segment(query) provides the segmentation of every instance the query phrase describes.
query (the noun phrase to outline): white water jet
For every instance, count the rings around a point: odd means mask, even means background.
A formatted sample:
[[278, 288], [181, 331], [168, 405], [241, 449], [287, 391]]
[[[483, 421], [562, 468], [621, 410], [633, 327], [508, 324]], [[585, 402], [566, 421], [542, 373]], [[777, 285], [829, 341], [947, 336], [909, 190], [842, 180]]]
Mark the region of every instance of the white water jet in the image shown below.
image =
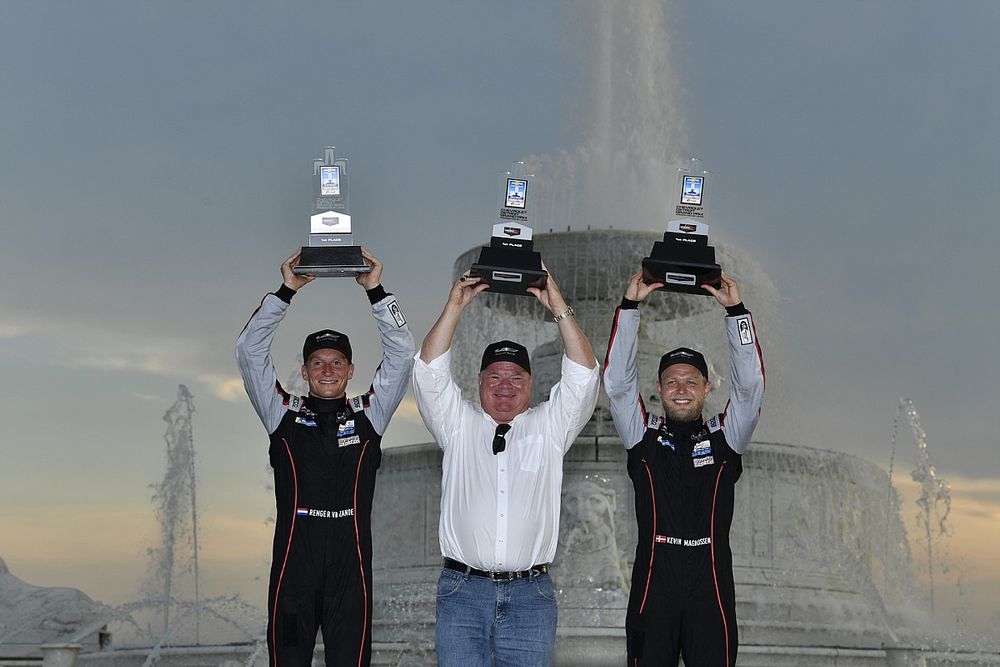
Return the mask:
[[916, 501], [919, 510], [916, 516], [917, 525], [922, 529], [924, 545], [926, 550], [926, 572], [928, 580], [928, 593], [931, 617], [935, 615], [935, 564], [946, 574], [949, 570], [949, 566], [939, 553], [935, 557], [934, 544], [950, 534], [950, 526], [948, 519], [951, 509], [951, 500], [950, 484], [942, 478], [931, 461], [926, 434], [920, 422], [920, 415], [911, 399], [903, 397], [900, 401], [893, 427], [892, 440], [892, 450], [890, 458], [890, 485], [896, 449], [898, 427], [900, 417], [904, 415], [910, 425], [917, 449], [917, 463], [911, 473], [912, 479], [920, 485], [920, 494]]
[[[149, 550], [152, 564], [149, 586], [157, 593], [161, 592], [164, 634], [170, 633], [170, 608], [175, 599], [176, 576], [188, 569], [192, 570], [194, 609], [198, 610], [200, 596], [198, 562], [198, 519], [196, 495], [195, 455], [193, 438], [192, 417], [195, 411], [193, 397], [185, 385], [181, 384], [178, 388], [176, 401], [162, 417], [168, 426], [164, 435], [166, 447], [166, 471], [161, 482], [154, 486], [153, 500], [156, 517], [161, 527], [161, 543], [155, 548]], [[181, 560], [181, 548], [186, 541], [191, 545], [190, 558], [185, 561]], [[199, 614], [195, 614], [195, 642], [200, 640]]]

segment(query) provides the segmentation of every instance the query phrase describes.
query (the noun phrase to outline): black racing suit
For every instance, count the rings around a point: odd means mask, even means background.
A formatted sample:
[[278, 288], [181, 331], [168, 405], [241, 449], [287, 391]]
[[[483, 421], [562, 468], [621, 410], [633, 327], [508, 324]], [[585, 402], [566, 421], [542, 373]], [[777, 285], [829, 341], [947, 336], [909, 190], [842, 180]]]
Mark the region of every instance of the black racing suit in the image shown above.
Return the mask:
[[266, 295], [237, 340], [237, 358], [245, 388], [270, 437], [269, 455], [275, 481], [276, 519], [269, 587], [267, 640], [271, 667], [310, 666], [318, 628], [322, 628], [327, 666], [370, 664], [372, 600], [371, 567], [371, 511], [376, 472], [381, 459], [381, 436], [407, 388], [415, 345], [394, 297], [378, 286], [369, 291], [384, 353], [370, 389], [364, 396], [329, 400], [289, 395], [278, 383], [270, 353], [271, 341], [295, 291], [284, 286], [275, 293]]
[[680, 654], [689, 667], [732, 667], [736, 660], [738, 643], [732, 563], [729, 535], [734, 508], [734, 487], [742, 471], [741, 457], [759, 418], [764, 386], [763, 365], [752, 317], [741, 304], [727, 309], [726, 324], [732, 356], [732, 388], [725, 412], [706, 421], [675, 423], [647, 413], [639, 391], [637, 365], [639, 315], [635, 302], [624, 300], [615, 315], [605, 368], [605, 383], [616, 428], [628, 451], [628, 473], [633, 482], [639, 539], [633, 568], [626, 626], [628, 665], [677, 666]]

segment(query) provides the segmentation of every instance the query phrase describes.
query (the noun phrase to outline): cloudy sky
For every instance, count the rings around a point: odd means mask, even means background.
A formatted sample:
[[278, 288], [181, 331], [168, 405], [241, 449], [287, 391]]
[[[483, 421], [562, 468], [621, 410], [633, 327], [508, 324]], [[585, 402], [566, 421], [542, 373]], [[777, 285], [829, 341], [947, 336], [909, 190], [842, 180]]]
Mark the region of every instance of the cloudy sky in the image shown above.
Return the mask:
[[[648, 14], [596, 2], [417, 3], [403, 2], [41, 2], [0, 3], [0, 277], [0, 419], [5, 425], [0, 483], [0, 555], [16, 575], [38, 585], [71, 585], [110, 603], [130, 599], [142, 579], [144, 550], [155, 540], [148, 489], [163, 474], [163, 416], [182, 382], [194, 393], [204, 556], [209, 592], [238, 590], [261, 604], [269, 545], [266, 439], [245, 398], [233, 363], [232, 342], [264, 292], [278, 287], [280, 261], [305, 241], [312, 159], [331, 143], [351, 159], [353, 211], [362, 241], [386, 262], [385, 285], [398, 295], [419, 341], [439, 313], [456, 255], [486, 241], [496, 199], [496, 174], [513, 161], [534, 156], [541, 167], [611, 151], [613, 168], [648, 176], [656, 159], [698, 154], [725, 184], [713, 204], [713, 236], [753, 255], [780, 295], [764, 354], [780, 367], [782, 404], [768, 404], [769, 437], [848, 452], [886, 466], [899, 398], [911, 397], [920, 412], [936, 469], [952, 482], [955, 501], [950, 553], [963, 568], [968, 603], [988, 618], [998, 614], [1000, 489], [997, 331], [1000, 153], [1000, 3], [972, 0], [948, 7], [928, 2], [672, 2]], [[275, 344], [280, 378], [290, 374], [303, 333], [330, 324], [356, 332], [358, 376], [369, 374], [381, 353], [366, 339], [368, 307], [361, 289], [346, 279], [311, 284], [296, 300]], [[428, 440], [409, 398], [385, 437], [388, 446]], [[582, 211], [579, 224], [662, 230], [655, 215], [592, 220]], [[634, 38], [640, 60], [601, 45], [602, 24], [622, 40], [652, 16]], [[906, 427], [899, 438], [896, 475], [905, 479], [917, 455]], [[609, 201], [662, 196], [650, 193], [610, 189]]]

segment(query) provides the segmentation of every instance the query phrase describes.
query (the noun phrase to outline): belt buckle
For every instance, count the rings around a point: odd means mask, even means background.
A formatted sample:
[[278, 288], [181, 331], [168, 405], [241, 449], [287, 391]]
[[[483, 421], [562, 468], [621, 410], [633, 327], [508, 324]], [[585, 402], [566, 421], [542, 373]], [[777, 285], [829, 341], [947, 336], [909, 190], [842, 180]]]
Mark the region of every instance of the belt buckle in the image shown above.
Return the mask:
[[516, 573], [508, 572], [490, 572], [489, 577], [492, 581], [497, 582], [510, 582], [516, 577]]

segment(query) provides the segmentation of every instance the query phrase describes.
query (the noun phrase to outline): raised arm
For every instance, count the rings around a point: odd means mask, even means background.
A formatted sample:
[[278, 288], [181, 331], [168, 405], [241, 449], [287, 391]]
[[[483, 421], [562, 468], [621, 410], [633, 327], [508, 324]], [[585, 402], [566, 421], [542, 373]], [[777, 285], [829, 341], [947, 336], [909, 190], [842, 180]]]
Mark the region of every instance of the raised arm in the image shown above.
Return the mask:
[[290, 397], [281, 387], [277, 380], [270, 349], [277, 327], [286, 314], [291, 299], [298, 290], [316, 277], [311, 275], [297, 276], [291, 270], [298, 264], [300, 251], [296, 252], [281, 264], [282, 285], [276, 292], [267, 294], [242, 331], [236, 343], [236, 357], [246, 391], [255, 410], [269, 435], [276, 430], [287, 408]]
[[638, 304], [663, 283], [643, 284], [641, 271], [631, 277], [621, 304], [615, 311], [604, 369], [604, 386], [609, 399], [612, 416], [618, 434], [626, 448], [630, 449], [642, 439], [647, 423], [647, 416], [639, 385], [637, 364], [639, 315]]
[[383, 349], [383, 358], [377, 369], [371, 386], [365, 399], [361, 398], [355, 407], [364, 409], [376, 432], [383, 435], [391, 417], [405, 394], [411, 374], [415, 349], [414, 340], [394, 295], [386, 292], [381, 284], [383, 264], [363, 247], [362, 255], [372, 268], [371, 272], [359, 274], [356, 280], [366, 289], [378, 328]]
[[463, 277], [453, 285], [442, 313], [424, 340], [413, 370], [413, 388], [418, 409], [426, 426], [440, 447], [445, 448], [451, 444], [455, 431], [452, 427], [458, 420], [463, 410], [472, 409], [462, 399], [460, 390], [452, 378], [450, 367], [450, 348], [455, 331], [462, 312], [475, 296], [487, 288], [485, 283], [477, 283], [478, 278]]
[[597, 364], [591, 344], [573, 315], [553, 277], [550, 272], [544, 289], [534, 288], [528, 288], [529, 292], [533, 294], [554, 317], [557, 321], [566, 356], [576, 363], [591, 369], [596, 368]]
[[450, 349], [454, 334], [462, 313], [467, 305], [480, 293], [489, 287], [486, 283], [480, 283], [476, 277], [463, 276], [452, 287], [445, 306], [440, 316], [426, 336], [421, 346], [420, 353], [420, 359], [426, 363], [430, 363]]
[[762, 356], [752, 316], [742, 302], [737, 284], [731, 277], [723, 274], [720, 289], [703, 286], [726, 308], [727, 314], [725, 319], [731, 354], [731, 388], [730, 397], [723, 415], [723, 429], [730, 447], [740, 455], [744, 452], [758, 421], [764, 393], [765, 379]]

